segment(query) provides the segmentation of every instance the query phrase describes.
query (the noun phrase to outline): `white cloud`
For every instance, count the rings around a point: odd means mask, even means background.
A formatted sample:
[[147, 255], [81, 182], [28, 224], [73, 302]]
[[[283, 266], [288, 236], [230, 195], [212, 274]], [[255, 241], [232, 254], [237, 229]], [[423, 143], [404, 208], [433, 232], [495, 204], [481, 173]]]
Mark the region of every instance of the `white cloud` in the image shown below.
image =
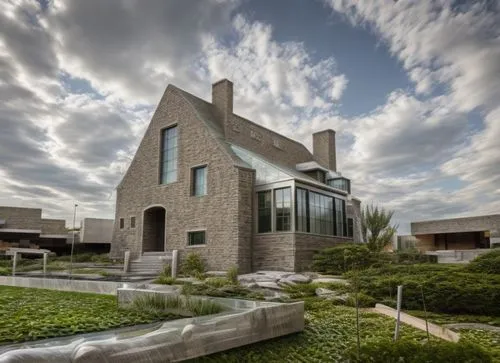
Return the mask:
[[348, 83], [348, 80], [344, 74], [337, 76], [332, 79], [333, 86], [332, 88], [332, 92], [331, 96], [334, 101], [340, 100], [341, 97]]
[[[500, 95], [500, 11], [498, 3], [466, 3], [459, 6], [450, 0], [407, 2], [387, 0], [374, 2], [368, 1], [327, 0], [334, 10], [347, 16], [354, 26], [367, 26], [386, 42], [390, 50], [402, 63], [410, 78], [415, 84], [415, 92], [425, 96], [436, 90], [438, 84], [445, 86], [442, 94], [421, 102], [409, 97], [405, 102], [407, 106], [415, 108], [406, 112], [392, 112], [394, 119], [390, 121], [386, 113], [395, 107], [390, 97], [388, 104], [360, 122], [353, 148], [353, 156], [360, 158], [361, 164], [374, 172], [382, 172], [383, 168], [395, 172], [394, 166], [402, 162], [417, 166], [428, 160], [435, 165], [434, 169], [435, 175], [445, 175], [460, 178], [466, 186], [453, 192], [454, 197], [442, 202], [449, 206], [451, 201], [457, 207], [443, 210], [440, 217], [458, 215], [465, 213], [480, 213], [500, 209], [500, 199], [498, 195], [500, 172], [499, 145], [494, 140], [500, 139], [499, 115]], [[471, 136], [465, 128], [467, 113], [478, 108], [484, 111], [484, 127]], [[417, 203], [425, 204], [429, 196], [425, 193], [420, 201], [411, 205], [404, 199], [397, 210], [405, 213], [404, 208], [414, 209]], [[478, 206], [480, 197], [485, 194], [489, 195], [495, 200], [490, 200], [486, 209]], [[352, 168], [361, 167], [357, 161], [352, 161]], [[372, 128], [377, 123], [381, 129], [378, 133]], [[416, 118], [414, 125], [409, 121], [408, 116]], [[470, 203], [464, 211], [463, 201]], [[414, 149], [414, 157], [408, 154]], [[423, 195], [415, 191], [413, 195]]]

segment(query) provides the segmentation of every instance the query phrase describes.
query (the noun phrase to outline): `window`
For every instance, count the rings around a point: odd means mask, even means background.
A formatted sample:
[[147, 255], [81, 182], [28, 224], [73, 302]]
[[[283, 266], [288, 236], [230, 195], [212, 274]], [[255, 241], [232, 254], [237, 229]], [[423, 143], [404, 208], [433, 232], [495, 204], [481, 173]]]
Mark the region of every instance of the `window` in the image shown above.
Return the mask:
[[271, 232], [272, 228], [271, 218], [271, 190], [268, 191], [258, 192], [258, 233], [262, 233]]
[[335, 199], [335, 204], [336, 226], [336, 231], [335, 235], [340, 236], [344, 236], [348, 233], [347, 232], [345, 225], [346, 224], [345, 217], [345, 201], [340, 199]]
[[125, 228], [124, 227], [124, 218], [120, 218], [119, 221], [120, 230], [121, 229]]
[[136, 217], [134, 216], [135, 217], [131, 217], [130, 220], [130, 228], [135, 228], [136, 226]]
[[201, 167], [197, 167], [192, 169], [192, 195], [196, 196], [200, 196], [208, 194], [207, 193], [207, 179], [206, 181], [207, 167], [205, 166]]
[[178, 152], [177, 141], [177, 126], [175, 126], [162, 130], [162, 135], [160, 175], [160, 184], [166, 184], [174, 182], [177, 180], [177, 156]]
[[354, 227], [353, 222], [353, 218], [348, 218], [347, 221], [347, 237], [353, 237], [353, 231]]
[[332, 179], [328, 180], [328, 185], [334, 188], [346, 191], [347, 192], [350, 194], [351, 193], [350, 180], [345, 178], [335, 178], [337, 179]]
[[287, 187], [289, 188], [275, 189], [275, 201], [276, 223], [276, 231], [290, 231], [291, 222], [291, 216], [290, 212], [291, 204], [291, 188]]
[[205, 235], [205, 231], [196, 231], [192, 232], [188, 232], [188, 246], [204, 245], [206, 244]]
[[303, 232], [309, 232], [309, 221], [308, 214], [309, 216], [308, 203], [308, 190], [300, 188], [296, 188], [296, 231]]
[[310, 232], [312, 233], [328, 235], [333, 235], [333, 198], [325, 195], [310, 191], [309, 194], [309, 201], [310, 223]]

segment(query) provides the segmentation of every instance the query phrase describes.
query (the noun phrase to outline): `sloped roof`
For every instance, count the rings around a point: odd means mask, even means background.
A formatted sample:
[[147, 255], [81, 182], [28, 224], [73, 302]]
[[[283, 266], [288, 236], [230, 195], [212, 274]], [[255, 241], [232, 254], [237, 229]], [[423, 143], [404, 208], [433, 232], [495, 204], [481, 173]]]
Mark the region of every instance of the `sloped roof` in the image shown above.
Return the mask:
[[211, 133], [232, 159], [235, 166], [256, 170], [256, 185], [260, 185], [280, 181], [294, 179], [312, 185], [344, 194], [343, 192], [329, 186], [295, 169], [270, 160], [263, 155], [251, 151], [233, 143], [230, 143], [225, 140], [223, 126], [219, 121], [213, 104], [205, 101], [183, 90], [173, 86], [178, 93], [191, 105], [199, 117], [207, 126]]

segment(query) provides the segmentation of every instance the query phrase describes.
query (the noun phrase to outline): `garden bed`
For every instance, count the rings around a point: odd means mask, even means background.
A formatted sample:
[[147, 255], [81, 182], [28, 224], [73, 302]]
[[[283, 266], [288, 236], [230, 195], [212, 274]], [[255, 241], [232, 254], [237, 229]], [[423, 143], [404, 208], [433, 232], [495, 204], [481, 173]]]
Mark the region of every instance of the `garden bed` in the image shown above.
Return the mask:
[[102, 295], [41, 289], [0, 286], [0, 344], [20, 342], [46, 338], [66, 336], [75, 334], [102, 331], [110, 329], [165, 320], [170, 320], [178, 318], [175, 314], [119, 309], [116, 296]]

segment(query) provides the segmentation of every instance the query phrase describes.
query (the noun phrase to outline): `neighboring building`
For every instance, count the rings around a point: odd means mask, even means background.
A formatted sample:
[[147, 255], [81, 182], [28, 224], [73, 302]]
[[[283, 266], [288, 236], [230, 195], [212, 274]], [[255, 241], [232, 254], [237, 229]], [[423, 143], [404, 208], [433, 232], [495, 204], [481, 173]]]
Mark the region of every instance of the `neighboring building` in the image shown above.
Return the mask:
[[[47, 249], [58, 254], [70, 254], [73, 239], [72, 232], [68, 232], [65, 225], [65, 220], [42, 218], [42, 209], [36, 208], [6, 207], [0, 207], [0, 249], [5, 250], [11, 247], [38, 248]], [[79, 252], [84, 252], [105, 253], [109, 253], [113, 230], [114, 220], [104, 219], [84, 218], [81, 223], [81, 230], [75, 232], [75, 246]]]
[[111, 257], [122, 257], [125, 250], [130, 250], [133, 258], [139, 258], [143, 253], [179, 250], [181, 258], [189, 251], [199, 252], [212, 270], [225, 270], [236, 264], [241, 272], [255, 270], [302, 270], [308, 268], [315, 251], [344, 242], [360, 241], [360, 201], [351, 196], [350, 180], [342, 176], [336, 169], [335, 131], [327, 130], [313, 134], [313, 154], [305, 146], [233, 113], [233, 84], [226, 79], [212, 85], [212, 103], [207, 102], [172, 85], [168, 86], [133, 159], [117, 190], [116, 214]]
[[67, 233], [64, 220], [42, 218], [42, 210], [37, 208], [6, 207], [2, 206], [0, 209], [0, 241], [5, 243], [6, 246], [14, 244], [20, 247], [37, 247], [48, 249], [57, 253], [63, 253], [67, 248], [66, 241], [67, 237]]
[[423, 252], [441, 250], [459, 250], [482, 249], [487, 249], [491, 247], [495, 244], [500, 244], [500, 214], [492, 215], [472, 217], [414, 222], [411, 223], [411, 234], [416, 238], [415, 247]]
[[78, 240], [78, 246], [79, 250], [91, 251], [98, 253], [109, 253], [113, 234], [114, 220], [110, 219], [84, 218], [80, 224], [80, 229], [77, 240]]

